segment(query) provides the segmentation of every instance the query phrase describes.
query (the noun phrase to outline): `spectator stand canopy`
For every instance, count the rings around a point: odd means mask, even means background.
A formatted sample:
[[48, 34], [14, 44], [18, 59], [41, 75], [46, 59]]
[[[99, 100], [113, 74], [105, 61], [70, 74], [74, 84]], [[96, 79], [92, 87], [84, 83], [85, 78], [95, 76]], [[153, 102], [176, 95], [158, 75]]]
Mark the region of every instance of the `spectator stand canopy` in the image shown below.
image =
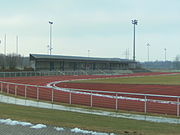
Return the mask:
[[88, 70], [123, 70], [134, 69], [137, 67], [138, 63], [131, 60], [126, 59], [114, 58], [107, 58], [89, 57], [72, 56], [54, 55], [35, 54], [30, 54], [30, 58], [31, 66], [35, 71], [65, 71]]

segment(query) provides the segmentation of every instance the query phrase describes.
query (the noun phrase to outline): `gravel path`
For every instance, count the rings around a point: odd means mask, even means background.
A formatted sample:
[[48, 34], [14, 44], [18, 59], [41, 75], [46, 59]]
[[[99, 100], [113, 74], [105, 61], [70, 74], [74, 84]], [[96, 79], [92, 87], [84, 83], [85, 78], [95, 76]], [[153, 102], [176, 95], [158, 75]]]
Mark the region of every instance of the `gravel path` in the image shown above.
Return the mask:
[[[14, 126], [2, 124], [0, 124], [0, 135], [84, 135], [86, 134], [78, 133], [73, 133], [69, 131], [71, 130], [66, 129], [62, 131], [57, 131], [52, 127], [48, 126], [50, 127], [39, 129], [33, 129], [29, 127], [26, 127], [18, 125]], [[88, 135], [87, 133], [86, 135]]]

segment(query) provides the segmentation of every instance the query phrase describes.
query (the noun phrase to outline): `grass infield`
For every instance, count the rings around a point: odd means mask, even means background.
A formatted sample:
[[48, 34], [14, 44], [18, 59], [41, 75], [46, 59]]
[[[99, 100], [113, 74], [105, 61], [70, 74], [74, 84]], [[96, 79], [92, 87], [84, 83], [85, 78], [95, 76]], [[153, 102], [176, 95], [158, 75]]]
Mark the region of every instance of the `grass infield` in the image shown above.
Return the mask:
[[35, 124], [36, 123], [41, 123], [49, 125], [64, 127], [71, 127], [69, 128], [78, 127], [84, 129], [105, 132], [111, 132], [118, 133], [124, 135], [179, 135], [180, 131], [180, 125], [174, 124], [153, 123], [151, 122], [132, 120], [126, 119], [101, 116], [86, 114], [71, 112], [62, 111], [46, 109], [36, 108], [32, 107], [28, 107], [13, 105], [8, 104], [0, 103], [0, 107], [1, 109], [0, 114], [0, 118], [10, 118], [14, 120], [17, 120], [30, 122]]
[[180, 74], [176, 74], [178, 75], [170, 75], [148, 76], [131, 77], [112, 78], [100, 79], [85, 80], [73, 81], [70, 83], [106, 83], [123, 84], [156, 84], [173, 85], [180, 85]]

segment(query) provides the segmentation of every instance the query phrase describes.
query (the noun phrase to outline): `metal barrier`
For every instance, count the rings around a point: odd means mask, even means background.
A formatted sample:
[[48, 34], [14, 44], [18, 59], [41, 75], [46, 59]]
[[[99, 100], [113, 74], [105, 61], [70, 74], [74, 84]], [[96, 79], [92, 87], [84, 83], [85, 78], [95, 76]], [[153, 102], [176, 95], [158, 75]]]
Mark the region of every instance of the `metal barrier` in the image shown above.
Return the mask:
[[148, 113], [155, 113], [180, 116], [179, 115], [180, 111], [179, 102], [179, 96], [158, 95], [148, 94], [131, 93], [117, 92], [103, 91], [91, 90], [73, 89], [53, 87], [42, 86], [32, 85], [19, 84], [0, 81], [0, 94], [5, 93], [10, 94], [16, 96], [14, 97], [20, 96], [25, 98], [25, 100], [31, 98], [38, 101], [40, 100], [45, 101], [50, 101], [52, 104], [57, 103], [75, 104], [87, 106], [92, 107], [96, 107], [113, 109], [117, 111], [122, 110], [139, 112]]
[[0, 77], [22, 77], [39, 76], [50, 76], [67, 75], [114, 75], [125, 74], [132, 73], [132, 71], [128, 70], [81, 70], [77, 71], [30, 71], [14, 72], [0, 72]]

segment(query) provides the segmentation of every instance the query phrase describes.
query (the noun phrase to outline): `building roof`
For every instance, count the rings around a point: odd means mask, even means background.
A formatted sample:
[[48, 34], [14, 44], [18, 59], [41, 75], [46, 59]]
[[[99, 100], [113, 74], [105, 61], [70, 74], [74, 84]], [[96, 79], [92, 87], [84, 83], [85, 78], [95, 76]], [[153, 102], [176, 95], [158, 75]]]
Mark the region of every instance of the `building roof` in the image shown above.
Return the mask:
[[47, 59], [62, 60], [62, 59], [69, 60], [74, 60], [89, 61], [106, 61], [106, 62], [108, 61], [111, 62], [109, 61], [114, 62], [134, 62], [131, 60], [126, 59], [114, 58], [107, 58], [91, 57], [87, 57], [75, 56], [71, 56], [57, 55], [53, 55], [37, 54], [30, 54], [30, 60], [39, 59]]

